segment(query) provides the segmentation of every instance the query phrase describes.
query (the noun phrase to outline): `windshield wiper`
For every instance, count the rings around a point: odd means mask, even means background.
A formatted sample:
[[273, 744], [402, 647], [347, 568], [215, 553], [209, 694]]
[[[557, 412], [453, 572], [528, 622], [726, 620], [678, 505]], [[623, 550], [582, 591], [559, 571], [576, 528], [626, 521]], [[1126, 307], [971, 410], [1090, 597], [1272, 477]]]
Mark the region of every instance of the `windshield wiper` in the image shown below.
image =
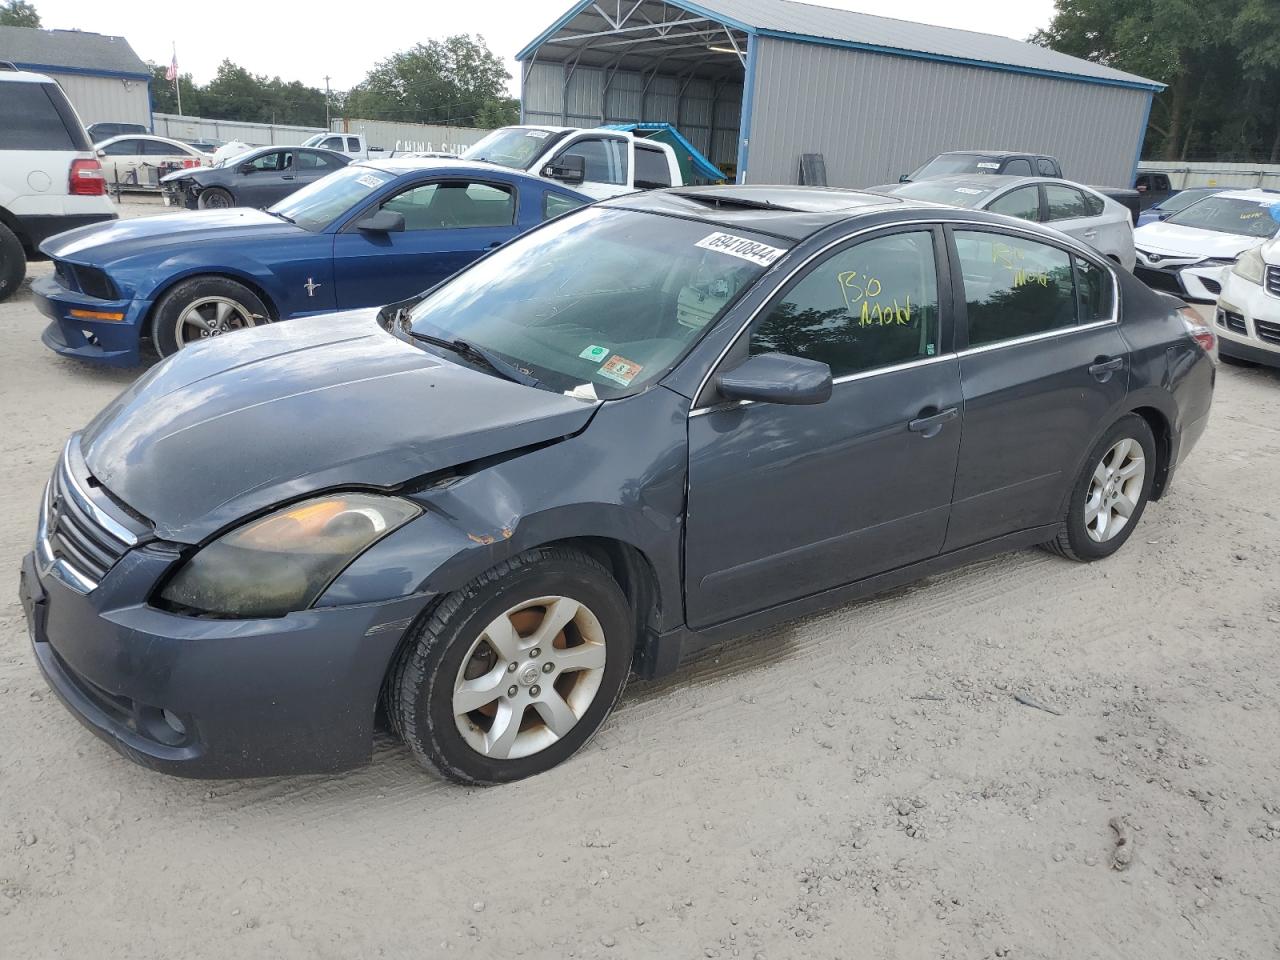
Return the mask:
[[296, 225], [296, 220], [282, 213], [269, 209], [264, 212], [281, 219], [291, 224]]
[[506, 379], [527, 386], [540, 387], [541, 381], [492, 352], [462, 339], [448, 339], [406, 328], [404, 332], [413, 339], [454, 352], [466, 359], [484, 366]]

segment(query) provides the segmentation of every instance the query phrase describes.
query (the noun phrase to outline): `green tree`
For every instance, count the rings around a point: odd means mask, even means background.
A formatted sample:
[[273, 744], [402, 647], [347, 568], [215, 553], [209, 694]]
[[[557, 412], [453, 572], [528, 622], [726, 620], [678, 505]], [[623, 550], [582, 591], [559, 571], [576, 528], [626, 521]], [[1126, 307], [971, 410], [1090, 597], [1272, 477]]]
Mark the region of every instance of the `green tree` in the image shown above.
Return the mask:
[[1233, 23], [1233, 39], [1239, 48], [1242, 73], [1247, 85], [1246, 95], [1251, 104], [1257, 105], [1252, 117], [1256, 118], [1259, 134], [1269, 118], [1272, 130], [1267, 158], [1273, 163], [1280, 162], [1280, 4], [1273, 0], [1245, 0]]
[[38, 28], [42, 26], [40, 17], [34, 6], [24, 0], [9, 0], [0, 4], [0, 25]]
[[506, 85], [511, 76], [479, 36], [455, 35], [440, 41], [431, 40], [395, 54], [375, 66], [361, 83], [347, 93], [343, 110], [347, 116], [423, 123], [490, 126], [513, 122], [518, 116], [518, 108], [507, 94]]

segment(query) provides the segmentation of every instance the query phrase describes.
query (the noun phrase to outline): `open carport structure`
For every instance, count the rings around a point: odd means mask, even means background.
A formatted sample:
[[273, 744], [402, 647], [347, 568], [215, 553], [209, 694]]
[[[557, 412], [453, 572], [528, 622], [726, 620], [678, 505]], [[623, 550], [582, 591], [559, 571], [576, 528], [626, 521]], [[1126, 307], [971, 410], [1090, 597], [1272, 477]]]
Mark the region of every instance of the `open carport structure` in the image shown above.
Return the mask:
[[942, 150], [974, 148], [1015, 149], [1056, 154], [1071, 178], [1098, 184], [1129, 185], [1137, 166], [1152, 96], [1164, 87], [1154, 81], [1009, 38], [895, 20], [784, 0], [581, 0], [516, 56], [522, 62], [522, 113], [524, 122], [575, 126], [644, 121], [670, 121], [721, 168], [735, 169], [740, 182], [796, 183], [803, 154], [821, 154], [832, 185], [863, 186], [893, 180]]

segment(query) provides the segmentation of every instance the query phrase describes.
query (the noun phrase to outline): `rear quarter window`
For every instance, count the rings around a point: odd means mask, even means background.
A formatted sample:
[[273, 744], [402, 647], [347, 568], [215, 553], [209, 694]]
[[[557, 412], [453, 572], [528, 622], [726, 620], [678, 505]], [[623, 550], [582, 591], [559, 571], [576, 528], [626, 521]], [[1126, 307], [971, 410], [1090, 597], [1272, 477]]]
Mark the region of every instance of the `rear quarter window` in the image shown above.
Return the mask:
[[15, 150], [76, 151], [87, 150], [89, 145], [85, 133], [69, 123], [67, 117], [74, 117], [62, 91], [53, 84], [18, 82], [0, 82], [0, 149]]
[[635, 154], [636, 169], [635, 176], [635, 187], [642, 189], [653, 189], [673, 186], [666, 154], [659, 150], [637, 146]]

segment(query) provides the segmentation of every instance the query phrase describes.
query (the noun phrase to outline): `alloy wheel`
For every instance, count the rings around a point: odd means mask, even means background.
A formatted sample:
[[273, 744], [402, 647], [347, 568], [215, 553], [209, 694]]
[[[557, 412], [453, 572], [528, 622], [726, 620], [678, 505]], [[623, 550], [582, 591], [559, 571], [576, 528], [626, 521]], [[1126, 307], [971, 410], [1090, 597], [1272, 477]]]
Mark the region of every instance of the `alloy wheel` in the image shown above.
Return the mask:
[[252, 312], [238, 301], [223, 296], [209, 296], [194, 300], [183, 309], [179, 315], [176, 327], [176, 340], [180, 346], [241, 329], [255, 326], [255, 318]]
[[504, 612], [487, 625], [473, 643], [455, 679], [452, 705], [457, 729], [469, 746], [484, 756], [496, 759], [515, 759], [537, 753], [563, 738], [585, 715], [600, 688], [606, 664], [606, 639], [598, 617], [584, 604], [565, 596], [547, 596], [526, 601]]
[[1104, 543], [1114, 538], [1123, 530], [1140, 504], [1144, 487], [1146, 464], [1142, 446], [1136, 441], [1126, 437], [1119, 440], [1110, 448], [1095, 468], [1084, 504], [1084, 516], [1086, 529], [1092, 541]]

